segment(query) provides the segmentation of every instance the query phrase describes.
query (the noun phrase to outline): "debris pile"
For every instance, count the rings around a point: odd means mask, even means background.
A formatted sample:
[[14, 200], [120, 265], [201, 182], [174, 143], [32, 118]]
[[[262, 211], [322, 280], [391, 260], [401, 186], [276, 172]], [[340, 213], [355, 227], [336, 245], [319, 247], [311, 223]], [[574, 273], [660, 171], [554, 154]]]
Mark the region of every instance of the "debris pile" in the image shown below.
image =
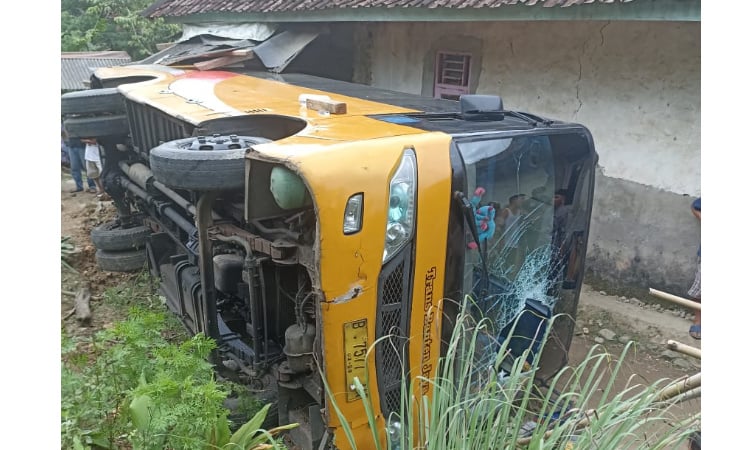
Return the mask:
[[178, 42], [134, 64], [157, 64], [203, 71], [231, 67], [246, 67], [278, 73], [282, 72], [302, 50], [320, 34], [318, 31], [298, 30], [284, 30], [271, 35], [254, 33], [246, 34], [247, 37], [241, 39], [218, 36], [210, 34], [211, 30], [205, 30], [205, 34], [199, 34]]

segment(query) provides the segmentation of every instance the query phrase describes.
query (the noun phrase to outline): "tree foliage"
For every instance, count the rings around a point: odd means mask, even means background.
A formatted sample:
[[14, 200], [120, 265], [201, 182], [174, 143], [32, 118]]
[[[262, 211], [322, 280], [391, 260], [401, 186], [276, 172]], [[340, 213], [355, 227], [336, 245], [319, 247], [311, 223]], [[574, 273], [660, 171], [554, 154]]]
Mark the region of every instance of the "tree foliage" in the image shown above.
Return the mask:
[[178, 37], [181, 30], [179, 25], [165, 23], [163, 19], [153, 19], [145, 18], [140, 14], [155, 0], [61, 0], [61, 49], [65, 52], [110, 50], [127, 51], [133, 60], [139, 60], [156, 52], [156, 43], [173, 41]]

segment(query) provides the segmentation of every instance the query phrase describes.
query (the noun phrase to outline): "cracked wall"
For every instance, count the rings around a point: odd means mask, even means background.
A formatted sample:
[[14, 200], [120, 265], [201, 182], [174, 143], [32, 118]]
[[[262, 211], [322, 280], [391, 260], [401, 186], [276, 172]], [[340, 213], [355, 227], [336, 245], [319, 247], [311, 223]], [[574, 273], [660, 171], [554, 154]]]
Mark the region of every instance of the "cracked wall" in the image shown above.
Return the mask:
[[476, 94], [501, 94], [506, 108], [522, 110], [586, 125], [592, 132], [600, 158], [589, 252], [589, 274], [623, 289], [661, 287], [682, 296], [692, 280], [699, 229], [689, 210], [690, 199], [700, 194], [700, 22], [551, 21], [541, 22], [380, 23], [368, 25], [372, 38], [369, 63], [371, 85], [420, 95], [424, 88], [425, 57], [443, 35], [469, 36], [480, 40], [483, 52]]

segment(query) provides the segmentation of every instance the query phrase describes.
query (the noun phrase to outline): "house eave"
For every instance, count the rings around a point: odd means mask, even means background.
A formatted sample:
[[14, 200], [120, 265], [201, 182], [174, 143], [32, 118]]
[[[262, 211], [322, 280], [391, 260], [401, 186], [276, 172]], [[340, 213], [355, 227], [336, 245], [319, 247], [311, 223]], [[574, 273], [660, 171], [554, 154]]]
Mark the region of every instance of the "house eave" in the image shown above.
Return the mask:
[[567, 7], [547, 8], [520, 4], [491, 8], [384, 8], [380, 7], [358, 8], [343, 8], [286, 12], [254, 13], [222, 12], [205, 13], [180, 16], [164, 16], [165, 21], [174, 23], [222, 22], [226, 23], [249, 22], [388, 22], [428, 22], [507, 21], [589, 20], [634, 21], [700, 21], [700, 0], [649, 0], [624, 3], [597, 3]]

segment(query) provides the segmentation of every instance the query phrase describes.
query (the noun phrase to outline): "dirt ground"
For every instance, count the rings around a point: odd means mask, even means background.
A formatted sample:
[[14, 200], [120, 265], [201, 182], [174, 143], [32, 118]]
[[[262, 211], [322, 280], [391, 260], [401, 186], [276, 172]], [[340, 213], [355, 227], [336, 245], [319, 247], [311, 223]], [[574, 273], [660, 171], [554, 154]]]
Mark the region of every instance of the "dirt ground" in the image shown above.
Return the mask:
[[[700, 371], [700, 360], [683, 355], [665, 353], [668, 349], [666, 345], [668, 339], [701, 349], [701, 341], [692, 339], [687, 332], [691, 323], [690, 314], [679, 307], [657, 310], [655, 305], [646, 303], [646, 300], [628, 299], [595, 291], [589, 285], [584, 285], [579, 303], [577, 326], [577, 334], [574, 338], [571, 353], [571, 361], [577, 361], [583, 358], [598, 337], [604, 347], [613, 354], [619, 354], [626, 342], [631, 340], [635, 342], [638, 355], [631, 363], [634, 372], [648, 378], [674, 378], [684, 375], [690, 375]], [[605, 329], [611, 330], [614, 334], [613, 340], [603, 339], [599, 333]]]
[[[625, 356], [623, 366], [614, 383], [614, 391], [618, 392], [636, 383], [646, 385], [666, 380], [677, 380], [701, 373], [701, 360], [670, 351], [665, 344], [669, 339], [700, 349], [701, 341], [692, 339], [687, 332], [692, 322], [689, 314], [678, 308], [660, 311], [643, 300], [615, 296], [593, 290], [590, 286], [584, 285], [579, 303], [577, 326], [577, 333], [572, 342], [569, 363], [574, 366], [584, 359], [597, 338], [608, 352], [619, 358], [624, 347], [624, 342], [633, 341], [635, 345]], [[691, 417], [701, 412], [701, 397], [680, 403], [666, 415], [676, 421]], [[654, 427], [651, 436], [660, 435], [660, 431], [671, 425], [665, 423]], [[599, 333], [603, 330], [610, 330], [614, 336], [612, 340], [603, 339]], [[685, 441], [678, 446], [679, 450], [688, 449]]]
[[[76, 269], [77, 274], [62, 268], [61, 277], [61, 314], [62, 324], [69, 333], [76, 335], [88, 335], [107, 327], [114, 321], [118, 320], [117, 312], [101, 302], [102, 296], [107, 288], [130, 282], [134, 279], [135, 275], [105, 272], [98, 269], [95, 260], [95, 249], [90, 240], [91, 228], [116, 217], [116, 210], [111, 202], [100, 202], [94, 194], [86, 192], [70, 193], [76, 186], [68, 170], [63, 169], [61, 175], [61, 237], [70, 237], [69, 242], [75, 246], [75, 251], [71, 259], [71, 265]], [[70, 315], [74, 305], [74, 294], [84, 287], [88, 287], [91, 293], [90, 306], [92, 314], [91, 321], [85, 326], [79, 325], [74, 316]]]
[[[584, 359], [591, 347], [599, 341], [612, 355], [619, 355], [625, 342], [632, 340], [636, 343], [636, 349], [628, 354], [624, 370], [620, 373], [617, 384], [624, 387], [632, 374], [642, 383], [650, 383], [665, 378], [674, 379], [700, 373], [700, 361], [687, 356], [667, 353], [666, 341], [670, 339], [700, 348], [700, 342], [690, 338], [687, 331], [690, 324], [689, 315], [677, 307], [673, 310], [659, 310], [649, 304], [648, 299], [628, 299], [596, 291], [585, 284], [580, 300], [576, 335], [573, 340], [569, 361], [571, 365], [575, 365]], [[75, 185], [68, 171], [63, 168], [61, 176], [61, 236], [69, 236], [76, 249], [72, 262], [78, 273], [62, 272], [61, 312], [63, 325], [69, 332], [76, 334], [90, 334], [108, 326], [119, 318], [116, 312], [101, 302], [103, 292], [106, 288], [134, 281], [134, 275], [104, 272], [98, 269], [95, 262], [95, 250], [88, 235], [93, 227], [115, 217], [116, 211], [111, 201], [99, 202], [95, 195], [84, 191], [73, 195], [69, 192]], [[91, 292], [92, 322], [87, 326], [82, 328], [71, 314], [75, 292], [84, 285], [88, 286]], [[679, 414], [694, 414], [700, 411], [700, 398], [682, 404]]]

